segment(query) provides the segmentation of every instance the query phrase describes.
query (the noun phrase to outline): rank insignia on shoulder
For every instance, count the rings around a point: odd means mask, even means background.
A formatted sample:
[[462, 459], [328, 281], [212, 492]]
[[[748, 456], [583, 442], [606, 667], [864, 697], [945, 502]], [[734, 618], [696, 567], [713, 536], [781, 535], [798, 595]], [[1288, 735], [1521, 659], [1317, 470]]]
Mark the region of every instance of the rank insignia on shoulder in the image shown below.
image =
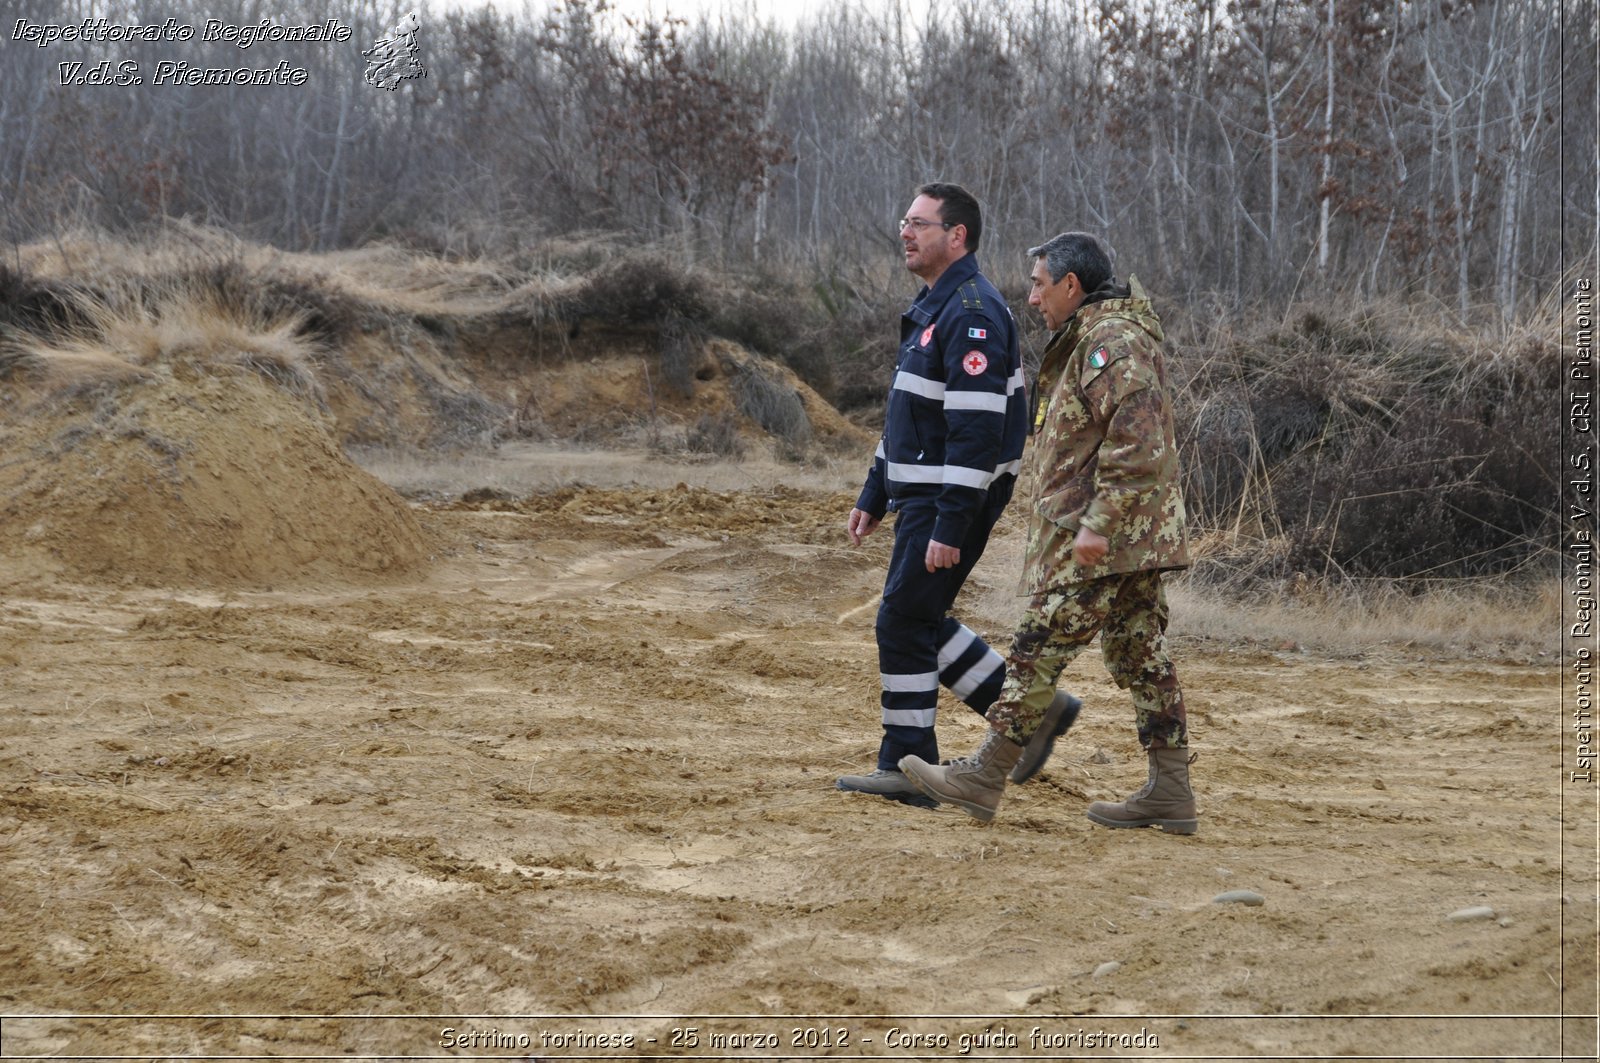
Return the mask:
[[932, 340], [935, 330], [934, 325], [929, 325], [922, 333], [920, 339], [920, 346], [927, 347]]
[[1109, 359], [1106, 349], [1102, 346], [1095, 349], [1090, 355], [1088, 359], [1088, 364], [1095, 369], [1100, 369], [1105, 367], [1108, 363]]
[[987, 338], [987, 330], [982, 328], [970, 327], [967, 334], [969, 339], [973, 339], [982, 340]]
[[981, 374], [988, 368], [988, 360], [982, 352], [974, 350], [967, 354], [962, 363], [964, 370], [970, 375], [976, 376]]

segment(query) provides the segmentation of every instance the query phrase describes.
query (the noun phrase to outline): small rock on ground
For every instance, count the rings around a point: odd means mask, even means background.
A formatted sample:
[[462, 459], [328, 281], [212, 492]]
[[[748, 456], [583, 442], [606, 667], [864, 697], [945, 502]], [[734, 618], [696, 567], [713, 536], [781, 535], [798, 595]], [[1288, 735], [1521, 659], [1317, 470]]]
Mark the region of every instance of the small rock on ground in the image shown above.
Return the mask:
[[1450, 922], [1464, 922], [1495, 919], [1497, 912], [1490, 906], [1474, 906], [1453, 911], [1447, 918]]

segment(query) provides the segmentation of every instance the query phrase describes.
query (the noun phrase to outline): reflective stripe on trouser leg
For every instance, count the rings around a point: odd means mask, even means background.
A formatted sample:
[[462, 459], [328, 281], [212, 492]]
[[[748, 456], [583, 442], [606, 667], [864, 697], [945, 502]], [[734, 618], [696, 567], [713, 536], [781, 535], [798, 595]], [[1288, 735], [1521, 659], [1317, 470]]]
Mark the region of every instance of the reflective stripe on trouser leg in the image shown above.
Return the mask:
[[[978, 519], [959, 548], [963, 556], [957, 566], [928, 573], [925, 564], [927, 546], [937, 515], [937, 507], [931, 502], [903, 506], [896, 516], [894, 547], [876, 624], [879, 664], [883, 687], [882, 700], [884, 737], [880, 746], [878, 767], [895, 770], [901, 757], [914, 754], [930, 764], [940, 762], [934, 724], [941, 673], [956, 668], [958, 662], [941, 660], [940, 648], [959, 638], [960, 625], [946, 616], [972, 566], [982, 554], [999, 507], [994, 508]], [[959, 681], [978, 664], [968, 702], [990, 695], [984, 684], [988, 677], [978, 660], [985, 653], [968, 644], [963, 651], [974, 659], [949, 681]]]
[[1129, 691], [1134, 705], [1135, 723], [1140, 743], [1146, 748], [1187, 748], [1186, 706], [1174, 666], [1167, 652], [1164, 635], [1169, 615], [1160, 572], [1132, 573], [1123, 584], [1107, 616], [1100, 636], [1104, 663], [1118, 686]]
[[916, 755], [931, 763], [938, 763], [938, 751], [934, 728], [938, 699], [939, 679], [933, 645], [937, 624], [894, 610], [886, 599], [879, 611], [877, 626], [879, 653], [883, 739], [880, 745], [878, 768], [898, 771], [898, 762], [903, 756]]
[[938, 673], [931, 672], [918, 675], [882, 674], [882, 720], [885, 736], [880, 746], [879, 767], [896, 771], [900, 756], [912, 755], [901, 750], [922, 750], [937, 758], [937, 748], [934, 728], [937, 705]]
[[1025, 746], [1039, 725], [1054, 696], [1059, 675], [1100, 630], [1124, 577], [1113, 576], [1045, 591], [1031, 598], [1019, 623], [1006, 662], [1006, 674], [1001, 693], [988, 713], [989, 722], [1003, 724], [1008, 738]]
[[1005, 660], [973, 631], [948, 615], [940, 625], [938, 659], [940, 681], [957, 698], [980, 714], [985, 713], [999, 695], [1005, 675]]

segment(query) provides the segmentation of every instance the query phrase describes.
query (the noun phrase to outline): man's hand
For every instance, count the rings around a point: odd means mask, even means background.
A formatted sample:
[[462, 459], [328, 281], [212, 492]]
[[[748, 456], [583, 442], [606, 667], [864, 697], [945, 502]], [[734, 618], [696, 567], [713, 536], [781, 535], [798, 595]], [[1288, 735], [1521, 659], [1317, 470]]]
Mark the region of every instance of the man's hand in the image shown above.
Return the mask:
[[1079, 566], [1090, 567], [1100, 562], [1108, 552], [1109, 541], [1106, 537], [1081, 526], [1075, 537], [1073, 547], [1073, 559]]
[[847, 533], [853, 545], [857, 546], [879, 526], [881, 519], [857, 508], [853, 508], [849, 516], [847, 527]]
[[932, 573], [941, 568], [949, 568], [959, 563], [961, 555], [959, 548], [949, 546], [930, 540], [927, 549], [925, 557], [925, 565], [928, 572]]

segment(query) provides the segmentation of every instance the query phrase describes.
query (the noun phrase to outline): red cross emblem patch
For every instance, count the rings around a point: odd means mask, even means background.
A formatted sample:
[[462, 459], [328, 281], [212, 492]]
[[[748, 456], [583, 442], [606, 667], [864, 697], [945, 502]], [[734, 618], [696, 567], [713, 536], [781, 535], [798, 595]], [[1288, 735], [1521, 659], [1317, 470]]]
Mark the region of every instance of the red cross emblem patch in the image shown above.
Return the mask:
[[922, 333], [920, 339], [920, 345], [924, 347], [928, 346], [934, 334], [934, 326], [930, 325]]
[[966, 355], [962, 363], [964, 370], [970, 375], [976, 376], [981, 374], [988, 368], [988, 360], [982, 352], [973, 350]]

